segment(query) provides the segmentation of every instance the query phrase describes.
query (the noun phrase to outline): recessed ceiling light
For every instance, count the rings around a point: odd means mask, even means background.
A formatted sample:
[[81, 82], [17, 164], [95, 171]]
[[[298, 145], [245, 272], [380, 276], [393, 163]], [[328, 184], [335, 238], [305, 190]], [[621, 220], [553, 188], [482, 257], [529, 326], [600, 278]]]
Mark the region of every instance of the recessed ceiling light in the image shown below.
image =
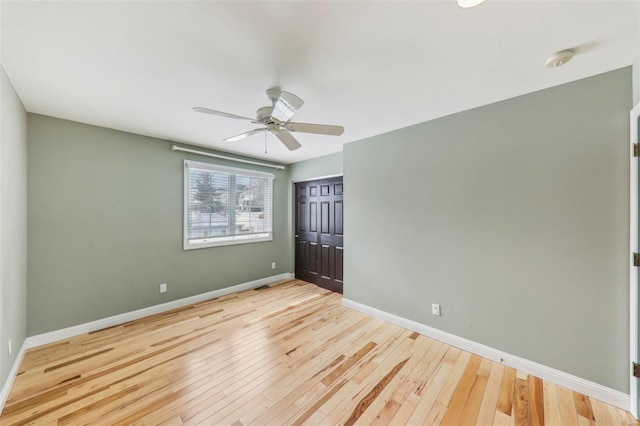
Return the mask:
[[462, 8], [471, 8], [476, 6], [484, 2], [486, 0], [457, 0], [457, 5]]
[[550, 68], [558, 67], [563, 65], [568, 62], [572, 59], [574, 55], [574, 50], [568, 49], [557, 52], [552, 55], [546, 60], [545, 65]]

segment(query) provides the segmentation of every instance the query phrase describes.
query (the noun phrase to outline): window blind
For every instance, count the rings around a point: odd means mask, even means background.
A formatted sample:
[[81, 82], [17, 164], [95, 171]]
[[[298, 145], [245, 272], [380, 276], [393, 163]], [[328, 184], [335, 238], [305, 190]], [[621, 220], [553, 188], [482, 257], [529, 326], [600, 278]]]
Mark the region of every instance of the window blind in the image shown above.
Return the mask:
[[244, 169], [227, 167], [185, 160], [184, 241], [184, 248], [188, 249], [272, 240], [273, 206], [273, 174]]

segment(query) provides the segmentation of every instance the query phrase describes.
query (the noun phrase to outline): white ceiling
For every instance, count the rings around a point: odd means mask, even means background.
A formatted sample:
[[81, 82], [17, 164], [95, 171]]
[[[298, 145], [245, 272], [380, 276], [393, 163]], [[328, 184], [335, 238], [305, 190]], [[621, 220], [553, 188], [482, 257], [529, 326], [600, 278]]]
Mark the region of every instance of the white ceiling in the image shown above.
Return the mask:
[[[640, 53], [640, 2], [522, 1], [489, 1], [473, 9], [459, 9], [453, 0], [420, 2], [309, 2], [221, 2], [185, 1], [163, 2], [135, 1], [96, 2], [25, 1], [1, 3], [1, 60], [27, 111], [287, 163], [341, 151], [343, 144], [489, 103], [630, 65]], [[304, 147], [291, 153], [269, 134], [267, 155], [262, 134], [232, 144], [221, 139], [257, 127], [252, 123], [192, 112], [191, 107], [200, 106], [252, 117], [258, 107], [270, 104], [263, 91], [276, 84], [306, 101], [292, 121], [343, 125], [346, 131], [342, 137], [295, 134]], [[565, 48], [577, 48], [578, 55], [563, 68], [549, 69], [543, 65], [548, 55]]]

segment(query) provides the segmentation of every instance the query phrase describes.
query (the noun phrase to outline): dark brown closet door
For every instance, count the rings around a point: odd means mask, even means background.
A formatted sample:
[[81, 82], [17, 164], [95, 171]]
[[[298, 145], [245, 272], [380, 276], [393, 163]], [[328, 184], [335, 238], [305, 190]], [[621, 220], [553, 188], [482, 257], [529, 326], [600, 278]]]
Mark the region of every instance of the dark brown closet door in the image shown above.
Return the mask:
[[297, 278], [314, 283], [324, 288], [341, 293], [343, 292], [343, 256], [344, 252], [343, 241], [343, 186], [342, 177], [295, 183], [296, 204], [295, 273]]

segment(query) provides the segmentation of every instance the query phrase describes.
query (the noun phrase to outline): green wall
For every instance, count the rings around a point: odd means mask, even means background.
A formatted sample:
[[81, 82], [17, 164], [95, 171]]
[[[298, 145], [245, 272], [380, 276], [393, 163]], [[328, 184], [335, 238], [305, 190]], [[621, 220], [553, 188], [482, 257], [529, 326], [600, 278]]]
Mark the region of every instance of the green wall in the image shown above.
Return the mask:
[[341, 152], [332, 154], [296, 163], [287, 166], [289, 170], [289, 179], [293, 182], [308, 180], [319, 177], [339, 175], [343, 173], [343, 153]]
[[[9, 372], [26, 337], [27, 320], [26, 315], [27, 269], [27, 224], [26, 220], [27, 208], [27, 115], [2, 65], [0, 63], [0, 235], [2, 235], [0, 246], [0, 390], [4, 386]], [[8, 354], [8, 340], [12, 339], [12, 354]], [[5, 402], [0, 400], [0, 406]]]
[[632, 74], [633, 104], [634, 106], [640, 103], [640, 57], [638, 57], [632, 66]]
[[[28, 114], [29, 206], [28, 214], [29, 262], [28, 297], [28, 335], [34, 335], [262, 278], [290, 272], [287, 187], [287, 172], [256, 166], [245, 166], [274, 173], [274, 241], [183, 251], [182, 246], [183, 212], [183, 159], [189, 159], [238, 167], [237, 163], [169, 150], [171, 142], [39, 115]], [[168, 293], [159, 294], [159, 283], [168, 283]], [[270, 267], [274, 260], [278, 266], [274, 271]]]
[[[344, 178], [348, 188], [348, 206], [345, 210], [345, 297], [627, 393], [629, 384], [628, 234], [629, 212], [629, 112], [632, 100], [630, 67], [493, 104], [346, 145], [344, 151]], [[431, 316], [431, 303], [441, 304], [442, 317]]]

